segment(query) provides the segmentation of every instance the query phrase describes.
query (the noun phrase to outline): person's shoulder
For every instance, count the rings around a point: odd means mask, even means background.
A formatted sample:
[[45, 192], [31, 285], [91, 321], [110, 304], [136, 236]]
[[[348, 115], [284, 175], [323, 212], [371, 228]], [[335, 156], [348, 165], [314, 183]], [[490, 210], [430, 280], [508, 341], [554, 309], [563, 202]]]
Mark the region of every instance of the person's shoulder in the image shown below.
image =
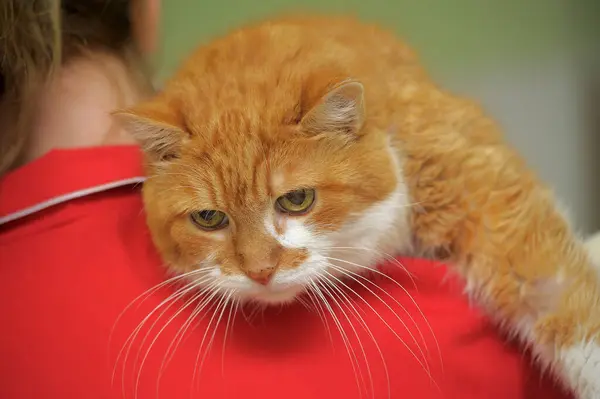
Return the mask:
[[0, 227], [6, 229], [17, 224], [45, 217], [47, 212], [75, 200], [83, 200], [96, 195], [108, 193], [117, 188], [138, 185], [144, 181], [140, 150], [134, 146], [115, 146], [113, 147], [101, 147], [53, 150], [42, 157], [11, 172], [0, 178]]
[[[125, 237], [132, 234], [132, 228], [147, 240], [136, 245], [148, 246], [148, 235], [144, 233], [146, 229], [140, 190], [143, 176], [139, 151], [136, 147], [105, 147], [52, 151], [43, 157], [12, 172], [0, 179], [0, 243], [3, 247], [3, 259], [20, 267], [40, 256], [54, 264], [66, 253], [91, 246], [85, 252], [91, 255], [97, 252], [96, 248], [104, 248], [100, 254], [107, 257], [121, 245], [132, 246], [131, 242], [117, 241], [117, 237]], [[113, 241], [110, 248], [103, 244]]]
[[[397, 323], [392, 316], [385, 314], [384, 305], [380, 311], [388, 324], [396, 329], [406, 345], [413, 346], [412, 350], [418, 356], [425, 352], [428, 366], [434, 379], [446, 397], [475, 398], [516, 398], [543, 397], [549, 399], [570, 398], [550, 377], [535, 367], [525, 348], [510, 340], [507, 332], [487, 317], [466, 295], [464, 282], [446, 265], [431, 260], [414, 258], [397, 258], [385, 264], [382, 269], [390, 278], [378, 278], [374, 280], [385, 294], [379, 294], [383, 299], [388, 294], [394, 297], [394, 301], [389, 302], [391, 307], [400, 308], [397, 312], [403, 322]], [[371, 298], [372, 303], [377, 304], [377, 298]]]

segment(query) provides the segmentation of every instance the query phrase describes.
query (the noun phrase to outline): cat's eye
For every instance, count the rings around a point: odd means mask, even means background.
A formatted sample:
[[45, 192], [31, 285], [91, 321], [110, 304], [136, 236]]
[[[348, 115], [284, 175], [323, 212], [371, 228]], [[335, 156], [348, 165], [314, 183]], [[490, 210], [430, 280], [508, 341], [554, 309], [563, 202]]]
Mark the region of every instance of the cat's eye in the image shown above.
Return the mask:
[[190, 213], [190, 218], [193, 223], [200, 228], [204, 230], [216, 230], [221, 229], [225, 227], [229, 224], [229, 220], [226, 214], [220, 211], [212, 210], [203, 210]]
[[301, 215], [307, 213], [311, 208], [315, 200], [315, 190], [311, 189], [299, 189], [301, 190], [292, 191], [287, 193], [276, 200], [276, 205], [279, 211], [285, 213], [292, 215]]

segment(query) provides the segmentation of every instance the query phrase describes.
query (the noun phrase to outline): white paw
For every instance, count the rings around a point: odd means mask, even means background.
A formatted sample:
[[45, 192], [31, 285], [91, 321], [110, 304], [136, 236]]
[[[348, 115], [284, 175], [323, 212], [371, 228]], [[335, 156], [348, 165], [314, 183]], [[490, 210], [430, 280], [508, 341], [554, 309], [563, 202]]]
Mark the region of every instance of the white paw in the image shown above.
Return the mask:
[[582, 343], [560, 351], [559, 357], [559, 361], [562, 366], [568, 385], [574, 388], [577, 399], [600, 399], [600, 346], [595, 342]]

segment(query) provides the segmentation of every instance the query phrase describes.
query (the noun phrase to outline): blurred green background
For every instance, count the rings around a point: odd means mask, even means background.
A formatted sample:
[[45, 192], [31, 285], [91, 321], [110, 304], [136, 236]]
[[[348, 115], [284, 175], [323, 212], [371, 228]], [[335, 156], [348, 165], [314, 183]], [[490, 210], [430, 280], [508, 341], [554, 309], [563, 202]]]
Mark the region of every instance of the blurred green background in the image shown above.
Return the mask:
[[600, 170], [600, 73], [600, 0], [261, 0], [252, 2], [248, 0], [163, 0], [163, 36], [162, 51], [157, 58], [158, 84], [171, 74], [184, 57], [196, 46], [237, 26], [283, 12], [298, 10], [357, 14], [366, 19], [381, 23], [394, 30], [416, 49], [432, 75], [445, 87], [479, 101], [500, 124], [511, 141], [572, 211], [575, 224], [581, 232], [591, 232], [600, 228], [600, 181], [597, 177]]
[[[225, 32], [232, 27], [284, 11], [308, 10], [357, 14], [365, 18], [383, 23], [407, 39], [412, 46], [417, 48], [423, 60], [434, 72], [474, 67], [482, 63], [491, 63], [504, 60], [508, 57], [517, 58], [536, 58], [552, 52], [560, 47], [577, 43], [576, 37], [578, 30], [573, 27], [571, 13], [580, 12], [574, 7], [567, 9], [568, 0], [302, 0], [262, 0], [258, 1], [238, 0], [203, 1], [199, 0], [168, 0], [163, 2], [163, 52], [160, 65], [160, 79], [168, 76], [190, 50], [199, 43]], [[573, 5], [577, 1], [598, 4], [598, 0], [571, 0]]]

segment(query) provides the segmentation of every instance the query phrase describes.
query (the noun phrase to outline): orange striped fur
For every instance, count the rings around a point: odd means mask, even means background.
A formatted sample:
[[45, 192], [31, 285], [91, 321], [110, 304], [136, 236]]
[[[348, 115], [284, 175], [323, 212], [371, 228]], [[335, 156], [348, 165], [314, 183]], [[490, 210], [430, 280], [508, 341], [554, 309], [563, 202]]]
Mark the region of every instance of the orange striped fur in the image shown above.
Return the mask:
[[[499, 128], [477, 105], [440, 89], [427, 75], [411, 50], [388, 31], [349, 18], [325, 17], [282, 18], [242, 28], [199, 48], [157, 97], [118, 114], [145, 149], [149, 178], [143, 189], [147, 214], [154, 241], [169, 266], [178, 272], [206, 271], [196, 277], [199, 286], [218, 282], [218, 289], [244, 299], [275, 303], [290, 301], [321, 277], [346, 275], [374, 268], [386, 253], [434, 257], [450, 264], [466, 281], [468, 291], [492, 316], [531, 347], [536, 356], [583, 399], [600, 398], [600, 292], [597, 272], [591, 265], [583, 245], [557, 207], [552, 194], [504, 140]], [[297, 189], [315, 189], [314, 206], [305, 215], [293, 216], [277, 211], [277, 198]], [[227, 215], [229, 224], [215, 231], [204, 231], [190, 222], [190, 212], [215, 209]], [[273, 278], [266, 285], [253, 279], [257, 273]]]

